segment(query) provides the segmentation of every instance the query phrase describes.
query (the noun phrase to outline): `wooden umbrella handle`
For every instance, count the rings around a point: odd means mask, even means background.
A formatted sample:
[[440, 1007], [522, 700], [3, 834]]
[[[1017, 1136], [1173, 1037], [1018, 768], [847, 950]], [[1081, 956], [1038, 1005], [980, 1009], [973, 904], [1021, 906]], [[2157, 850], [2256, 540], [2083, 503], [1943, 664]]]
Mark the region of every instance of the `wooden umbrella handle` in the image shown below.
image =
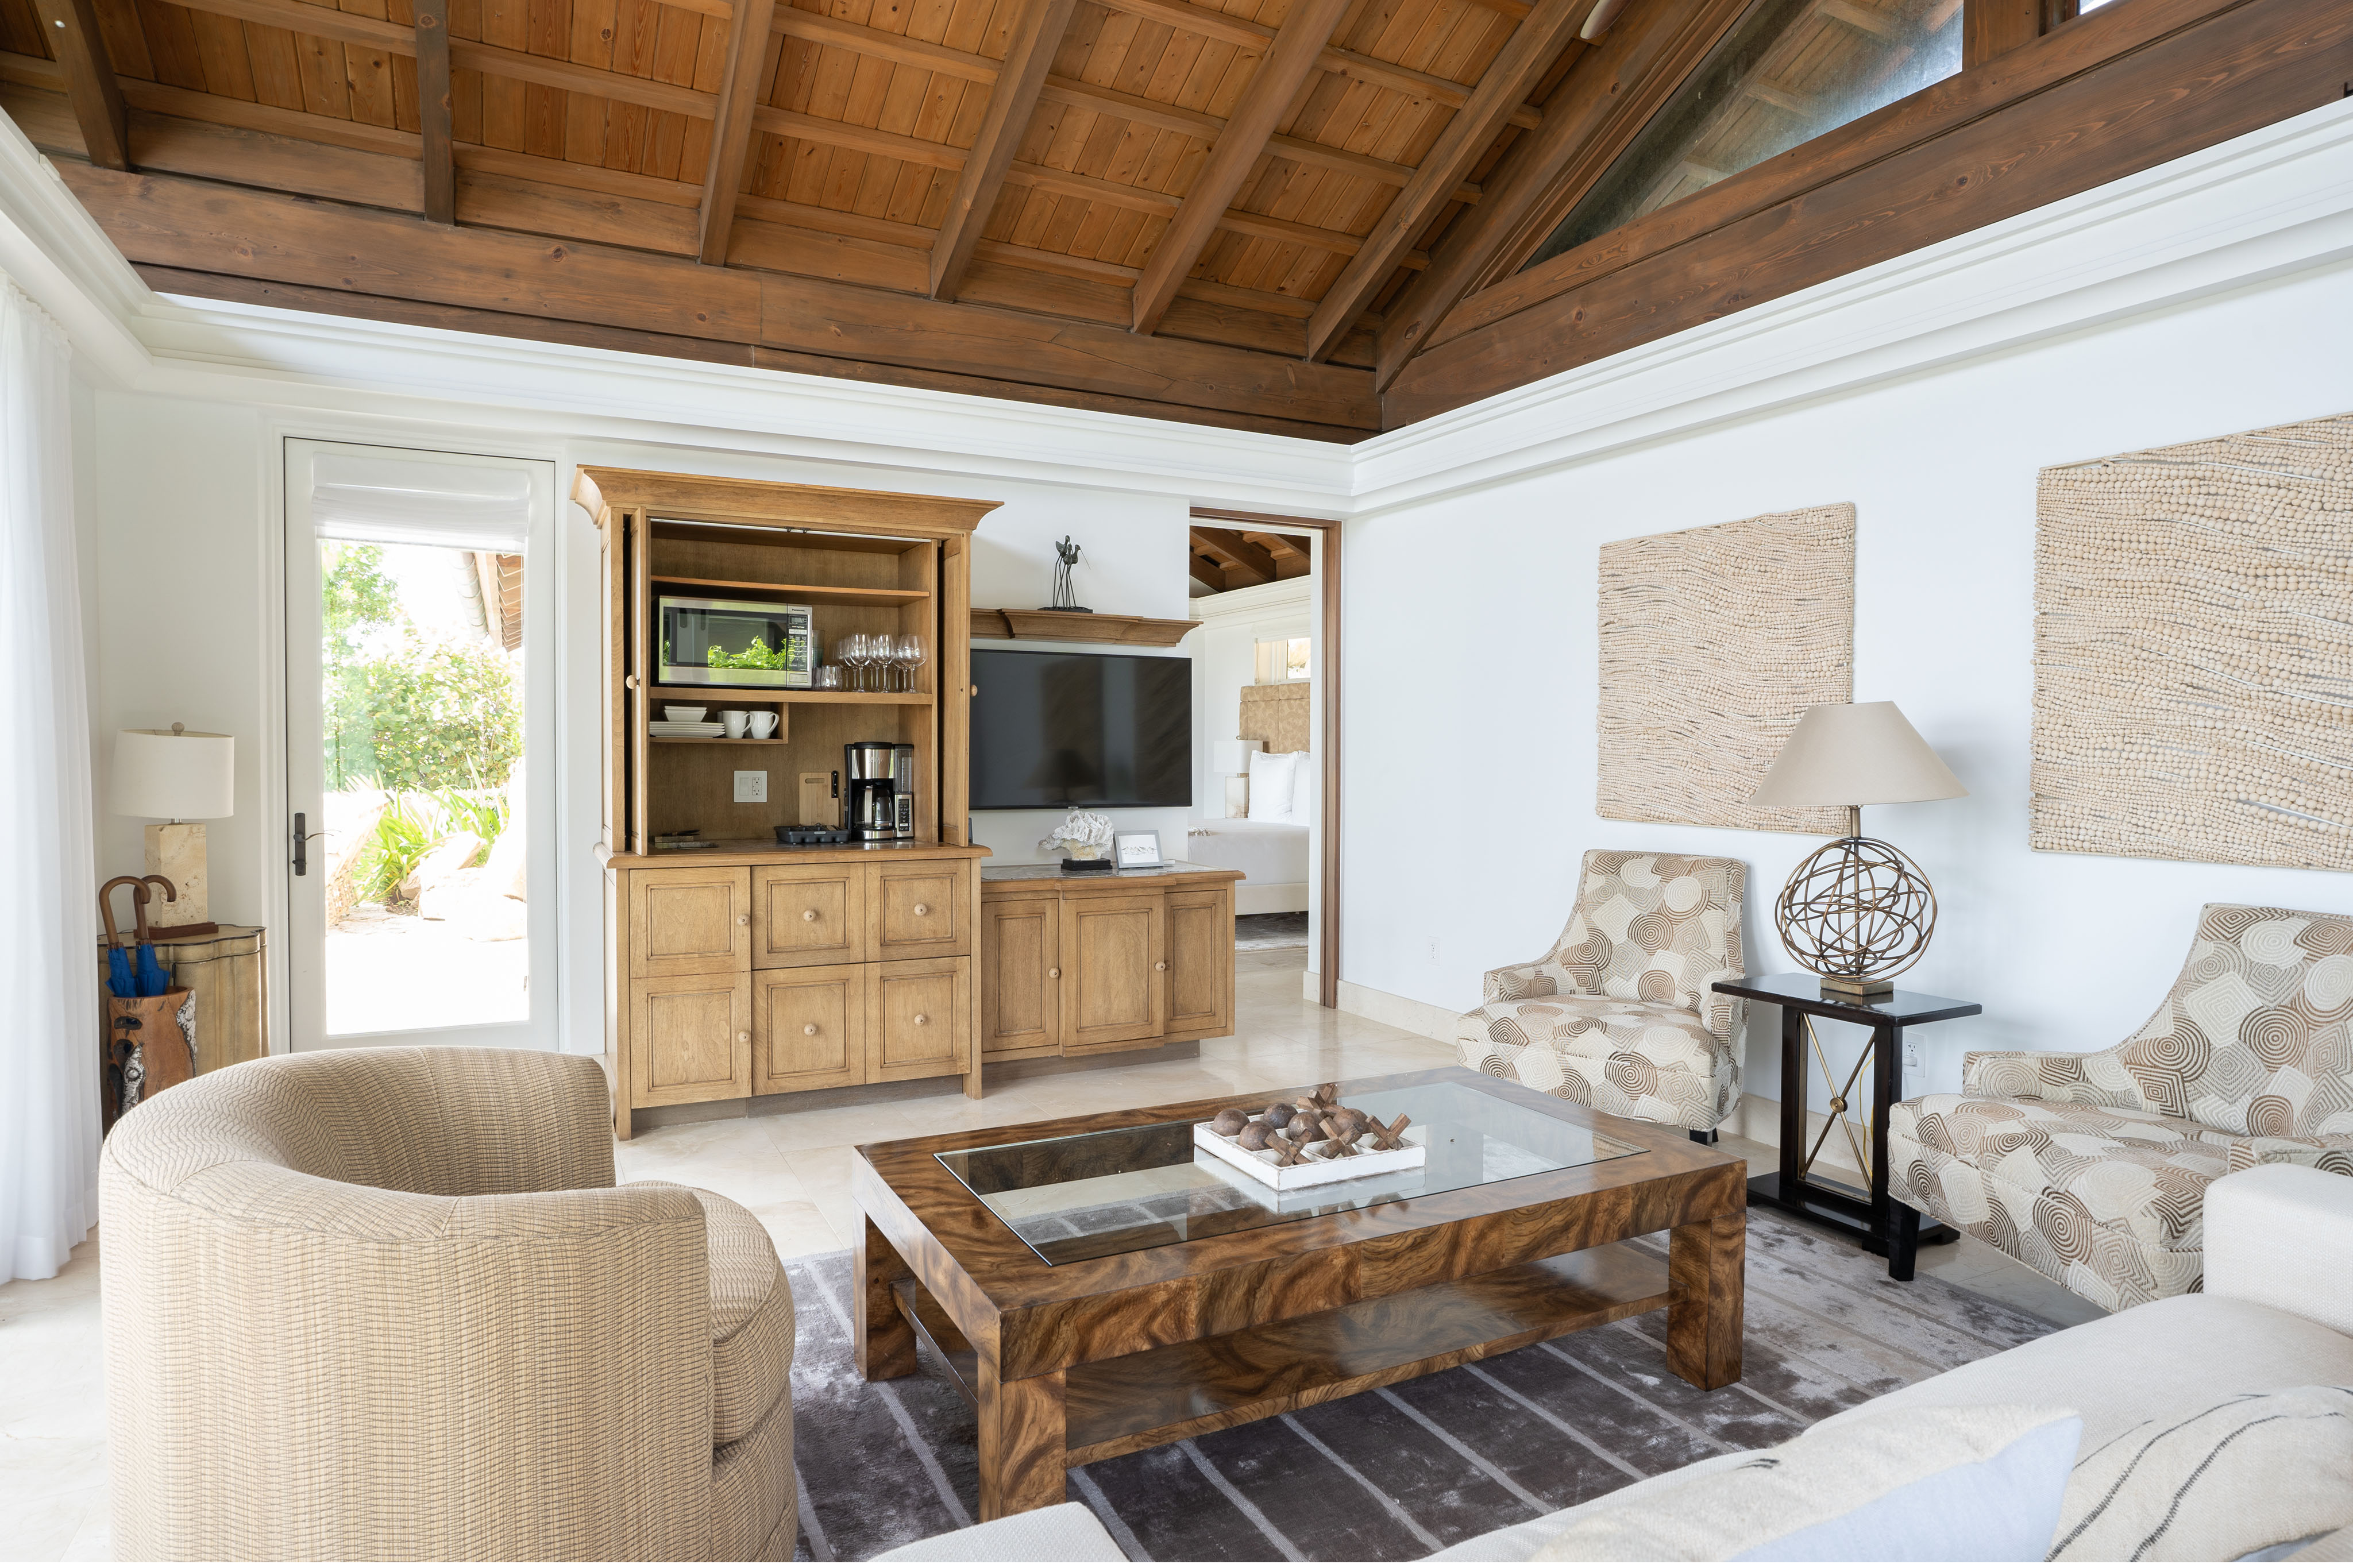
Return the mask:
[[144, 930], [144, 902], [145, 889], [142, 879], [134, 877], [119, 877], [103, 883], [99, 891], [99, 902], [103, 925], [110, 948], [119, 948], [127, 945], [114, 921], [111, 908], [111, 894], [118, 888], [126, 886], [134, 889], [134, 906], [137, 912], [139, 928]]

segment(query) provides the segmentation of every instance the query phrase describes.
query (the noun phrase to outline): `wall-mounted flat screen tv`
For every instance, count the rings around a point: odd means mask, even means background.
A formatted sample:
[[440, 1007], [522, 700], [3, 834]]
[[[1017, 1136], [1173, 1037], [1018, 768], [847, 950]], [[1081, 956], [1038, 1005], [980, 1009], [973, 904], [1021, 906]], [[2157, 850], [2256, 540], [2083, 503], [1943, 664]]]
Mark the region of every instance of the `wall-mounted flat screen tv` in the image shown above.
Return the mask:
[[1192, 799], [1192, 720], [1190, 659], [1184, 658], [976, 649], [972, 657], [970, 805], [974, 810], [1086, 807], [1190, 806]]

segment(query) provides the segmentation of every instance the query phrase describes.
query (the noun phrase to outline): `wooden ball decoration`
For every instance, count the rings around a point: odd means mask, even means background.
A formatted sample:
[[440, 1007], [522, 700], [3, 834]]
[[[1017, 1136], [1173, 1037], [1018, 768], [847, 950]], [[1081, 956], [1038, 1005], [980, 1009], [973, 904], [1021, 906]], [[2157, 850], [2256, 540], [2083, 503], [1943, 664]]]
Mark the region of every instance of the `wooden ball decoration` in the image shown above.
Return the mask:
[[1310, 1140], [1316, 1136], [1316, 1123], [1306, 1111], [1302, 1110], [1292, 1118], [1285, 1130], [1289, 1137], [1295, 1141]]
[[1298, 1110], [1290, 1102], [1278, 1100], [1270, 1105], [1263, 1113], [1263, 1119], [1275, 1128], [1281, 1128], [1286, 1126]]
[[1240, 1110], [1229, 1108], [1218, 1112], [1210, 1124], [1213, 1131], [1227, 1137], [1232, 1137], [1240, 1133], [1249, 1121], [1247, 1114]]
[[1247, 1123], [1236, 1136], [1237, 1142], [1243, 1149], [1253, 1152], [1262, 1151], [1268, 1147], [1271, 1131], [1265, 1122], [1253, 1121]]
[[1882, 980], [1908, 969], [1921, 958], [1934, 931], [1937, 907], [1931, 884], [1919, 867], [1892, 845], [1870, 838], [1850, 837], [1826, 843], [1796, 867], [1776, 903], [1776, 922], [1785, 949], [1798, 964], [1827, 980], [1853, 983]]

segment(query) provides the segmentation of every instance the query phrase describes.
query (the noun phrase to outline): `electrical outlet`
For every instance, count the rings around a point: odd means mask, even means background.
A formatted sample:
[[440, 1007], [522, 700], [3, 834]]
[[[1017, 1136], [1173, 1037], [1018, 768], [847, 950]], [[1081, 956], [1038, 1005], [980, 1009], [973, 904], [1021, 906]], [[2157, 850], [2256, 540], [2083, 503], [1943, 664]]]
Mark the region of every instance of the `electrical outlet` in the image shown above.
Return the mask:
[[764, 771], [747, 771], [740, 770], [733, 773], [733, 800], [737, 803], [765, 803], [767, 799], [767, 773]]
[[1438, 962], [1440, 957], [1440, 939], [1433, 936], [1428, 940], [1428, 957], [1430, 962]]

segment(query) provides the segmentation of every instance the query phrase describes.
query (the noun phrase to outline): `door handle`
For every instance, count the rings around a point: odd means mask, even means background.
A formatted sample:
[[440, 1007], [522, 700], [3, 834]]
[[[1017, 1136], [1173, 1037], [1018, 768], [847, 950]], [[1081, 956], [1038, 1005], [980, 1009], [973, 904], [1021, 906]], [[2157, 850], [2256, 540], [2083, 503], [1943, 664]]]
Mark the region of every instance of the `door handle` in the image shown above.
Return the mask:
[[307, 844], [311, 838], [325, 837], [323, 833], [313, 834], [307, 831], [307, 813], [297, 812], [293, 815], [292, 837], [292, 868], [296, 877], [307, 876]]

